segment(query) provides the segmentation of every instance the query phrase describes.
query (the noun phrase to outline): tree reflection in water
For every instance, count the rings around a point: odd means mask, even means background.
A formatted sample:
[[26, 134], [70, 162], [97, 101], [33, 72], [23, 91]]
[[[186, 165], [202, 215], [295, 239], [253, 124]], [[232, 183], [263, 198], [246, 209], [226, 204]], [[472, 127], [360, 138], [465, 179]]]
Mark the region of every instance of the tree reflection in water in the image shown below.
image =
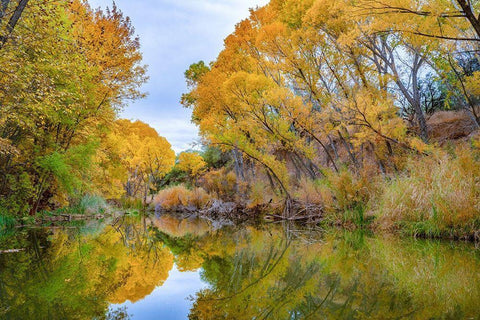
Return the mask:
[[0, 249], [23, 248], [20, 252], [0, 254], [0, 317], [7, 319], [128, 319], [128, 309], [110, 310], [109, 305], [139, 301], [163, 284], [175, 262], [179, 271], [200, 270], [202, 279], [209, 284], [207, 289], [191, 293], [193, 302], [189, 319], [394, 319], [409, 318], [454, 319], [476, 317], [480, 312], [480, 254], [471, 244], [401, 239], [391, 237], [375, 238], [360, 232], [322, 232], [315, 228], [308, 230], [290, 225], [226, 227], [215, 230], [205, 220], [193, 219], [182, 220], [171, 216], [140, 219], [124, 218], [112, 223], [77, 228], [29, 229], [1, 239]]

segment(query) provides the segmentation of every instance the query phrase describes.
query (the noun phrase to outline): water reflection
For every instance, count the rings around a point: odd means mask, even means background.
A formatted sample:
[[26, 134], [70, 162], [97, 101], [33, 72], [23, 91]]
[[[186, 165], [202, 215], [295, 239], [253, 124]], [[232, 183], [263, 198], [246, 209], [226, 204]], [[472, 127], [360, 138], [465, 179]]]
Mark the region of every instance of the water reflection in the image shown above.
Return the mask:
[[0, 239], [0, 250], [16, 248], [22, 251], [0, 254], [0, 319], [145, 319], [146, 315], [171, 319], [188, 315], [189, 319], [400, 319], [448, 319], [477, 318], [480, 313], [480, 253], [470, 244], [433, 241], [403, 240], [388, 237], [377, 238], [358, 232], [322, 232], [317, 229], [307, 230], [290, 225], [214, 229], [207, 221], [196, 219], [181, 220], [170, 215], [156, 218], [138, 219], [128, 218], [76, 228], [28, 229]]

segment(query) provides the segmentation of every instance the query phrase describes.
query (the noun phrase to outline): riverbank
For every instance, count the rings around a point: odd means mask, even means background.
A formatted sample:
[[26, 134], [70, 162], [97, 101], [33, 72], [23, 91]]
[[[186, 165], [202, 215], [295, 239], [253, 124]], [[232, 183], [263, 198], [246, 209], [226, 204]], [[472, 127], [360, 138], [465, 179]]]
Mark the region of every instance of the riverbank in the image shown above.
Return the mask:
[[460, 145], [448, 150], [411, 158], [394, 174], [387, 176], [356, 173], [345, 170], [338, 173], [327, 174], [324, 178], [311, 181], [304, 181], [293, 190], [291, 199], [285, 199], [285, 195], [272, 193], [268, 188], [262, 189], [260, 201], [254, 194], [255, 188], [245, 197], [230, 198], [225, 201], [219, 200], [215, 193], [208, 193], [201, 186], [191, 190], [181, 186], [164, 189], [151, 203], [159, 213], [173, 211], [196, 212], [213, 219], [229, 219], [233, 221], [252, 220], [289, 220], [344, 228], [349, 229], [366, 228], [378, 233], [390, 233], [413, 237], [455, 239], [474, 241], [480, 240], [480, 163], [478, 159], [480, 154], [477, 148]]
[[394, 174], [388, 176], [345, 170], [336, 173], [332, 172], [319, 179], [311, 181], [304, 180], [294, 188], [289, 199], [267, 187], [261, 188], [253, 183], [242, 190], [238, 181], [226, 189], [214, 191], [203, 181], [196, 187], [177, 186], [165, 188], [148, 200], [148, 204], [129, 209], [134, 203], [125, 203], [125, 207], [120, 209], [97, 196], [86, 196], [74, 206], [50, 212], [45, 211], [33, 216], [17, 219], [1, 214], [0, 225], [8, 227], [33, 224], [42, 225], [53, 222], [88, 219], [101, 219], [117, 214], [139, 215], [148, 212], [158, 214], [178, 212], [185, 216], [192, 215], [204, 217], [218, 224], [261, 223], [267, 221], [295, 221], [299, 223], [319, 225], [326, 228], [333, 227], [349, 230], [366, 229], [378, 234], [394, 234], [404, 237], [449, 239], [479, 241], [480, 235], [480, 153], [477, 147], [461, 144], [445, 151], [439, 151], [426, 156], [414, 156]]

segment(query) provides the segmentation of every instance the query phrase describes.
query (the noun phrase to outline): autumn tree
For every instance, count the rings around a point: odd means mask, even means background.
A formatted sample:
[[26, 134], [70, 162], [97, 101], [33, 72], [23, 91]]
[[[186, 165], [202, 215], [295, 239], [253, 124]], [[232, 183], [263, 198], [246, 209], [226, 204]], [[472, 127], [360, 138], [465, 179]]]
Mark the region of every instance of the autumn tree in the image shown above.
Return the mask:
[[[98, 155], [99, 166], [102, 168], [101, 173], [97, 178], [101, 188], [106, 189], [103, 192], [114, 198], [118, 198], [124, 194], [128, 197], [139, 198], [145, 201], [151, 190], [155, 188], [156, 183], [168, 173], [174, 165], [175, 161], [175, 154], [167, 140], [163, 137], [159, 136], [157, 132], [148, 125], [140, 121], [133, 122], [129, 120], [116, 120], [114, 129], [106, 137]], [[109, 182], [107, 185], [105, 181]]]
[[194, 183], [200, 174], [204, 171], [206, 167], [206, 163], [203, 158], [199, 153], [195, 152], [182, 152], [178, 157], [178, 161], [177, 165], [180, 170], [188, 173]]
[[[394, 38], [378, 38], [376, 27], [379, 21], [357, 14], [358, 8], [347, 1], [302, 1], [278, 0], [251, 11], [250, 17], [238, 24], [234, 33], [225, 39], [225, 48], [207, 68], [203, 63], [194, 64], [185, 74], [190, 91], [181, 99], [184, 105], [193, 109], [193, 121], [199, 126], [202, 136], [213, 145], [242, 154], [234, 157], [237, 167], [245, 167], [245, 159], [254, 164], [246, 174], [258, 178], [258, 167], [273, 189], [288, 200], [298, 180], [324, 178], [329, 170], [337, 172], [345, 165], [357, 173], [370, 162], [374, 162], [378, 172], [385, 174], [397, 170], [402, 154], [425, 152], [426, 146], [417, 136], [408, 134], [407, 125], [400, 115], [405, 102], [415, 110], [421, 128], [419, 136], [426, 142], [429, 138], [419, 93], [418, 85], [427, 54], [432, 51], [418, 45], [418, 39], [398, 41]], [[411, 59], [400, 59], [402, 51], [412, 55]]]
[[[145, 67], [141, 65], [142, 56], [139, 50], [139, 41], [128, 18], [115, 6], [105, 11], [93, 10], [85, 1], [55, 2], [39, 0], [30, 0], [16, 22], [16, 27], [10, 31], [9, 40], [3, 44], [0, 63], [2, 67], [0, 96], [2, 107], [0, 111], [0, 169], [2, 173], [0, 180], [0, 193], [7, 202], [1, 204], [14, 212], [35, 211], [39, 209], [69, 203], [89, 189], [92, 173], [88, 168], [96, 153], [95, 149], [99, 146], [99, 137], [111, 129], [117, 113], [127, 100], [143, 97], [138, 87], [145, 81]], [[16, 5], [13, 0], [9, 6]]]

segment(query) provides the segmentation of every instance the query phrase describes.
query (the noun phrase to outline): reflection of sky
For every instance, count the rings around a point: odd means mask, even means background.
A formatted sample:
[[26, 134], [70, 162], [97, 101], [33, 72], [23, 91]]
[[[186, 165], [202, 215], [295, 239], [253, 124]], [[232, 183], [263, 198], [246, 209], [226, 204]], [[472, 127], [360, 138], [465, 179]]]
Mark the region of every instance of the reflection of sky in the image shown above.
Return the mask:
[[175, 265], [170, 272], [168, 278], [162, 286], [156, 288], [150, 295], [135, 303], [128, 301], [124, 304], [111, 306], [112, 310], [121, 307], [126, 307], [128, 312], [132, 319], [145, 320], [153, 319], [151, 320], [166, 319], [170, 320], [181, 319], [188, 319], [188, 315], [193, 302], [186, 298], [191, 296], [195, 297], [195, 293], [208, 286], [200, 278], [200, 269], [196, 272], [180, 272]]
[[[248, 8], [260, 5], [265, 5], [269, 0], [115, 0], [116, 4], [126, 15], [130, 16], [136, 31], [140, 38], [145, 63], [149, 65], [148, 73], [150, 80], [143, 89], [150, 93], [147, 98], [133, 103], [121, 116], [128, 118], [139, 119], [149, 124], [169, 140], [176, 152], [189, 148], [191, 143], [198, 139], [196, 127], [190, 122], [191, 112], [181, 107], [179, 101], [182, 93], [186, 91], [183, 73], [189, 65], [200, 60], [211, 61], [216, 57], [222, 48], [224, 38], [234, 30], [235, 24], [249, 15]], [[112, 0], [88, 0], [93, 7], [111, 5]]]

